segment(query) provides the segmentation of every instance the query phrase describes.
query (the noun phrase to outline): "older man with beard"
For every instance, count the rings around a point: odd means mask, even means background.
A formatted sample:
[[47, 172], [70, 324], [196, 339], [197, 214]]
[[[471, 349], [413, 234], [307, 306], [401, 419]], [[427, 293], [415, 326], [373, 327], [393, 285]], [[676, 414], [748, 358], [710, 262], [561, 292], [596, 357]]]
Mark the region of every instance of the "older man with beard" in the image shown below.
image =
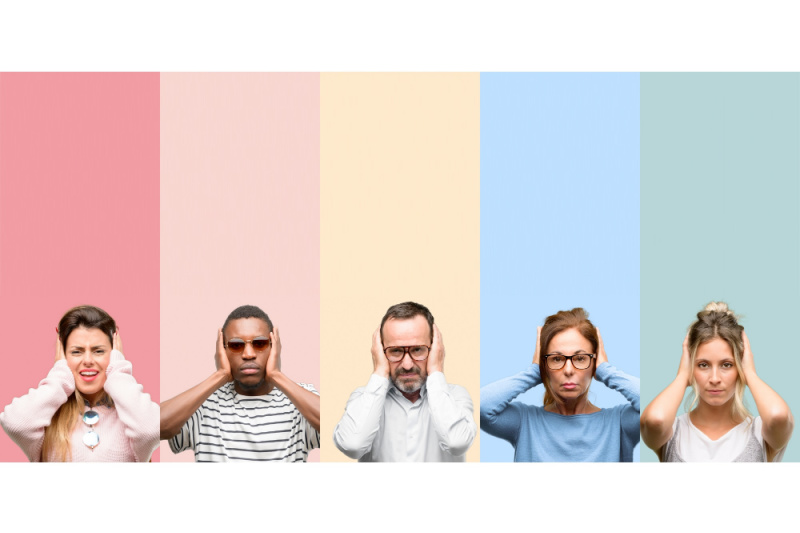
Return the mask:
[[378, 330], [373, 334], [372, 353], [374, 372], [366, 386], [354, 391], [347, 402], [344, 414], [334, 432], [334, 444], [348, 457], [364, 462], [463, 462], [477, 431], [473, 416], [473, 405], [469, 394], [463, 387], [447, 383], [443, 371], [445, 351], [441, 335], [430, 312], [425, 306], [412, 302], [393, 305], [386, 313]]

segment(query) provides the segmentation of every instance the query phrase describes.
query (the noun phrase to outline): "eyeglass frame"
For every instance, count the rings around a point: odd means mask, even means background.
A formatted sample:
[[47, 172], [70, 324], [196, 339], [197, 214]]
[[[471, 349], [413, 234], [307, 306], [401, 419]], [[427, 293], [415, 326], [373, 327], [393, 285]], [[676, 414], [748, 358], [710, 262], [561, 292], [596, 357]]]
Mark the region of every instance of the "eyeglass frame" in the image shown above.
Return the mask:
[[[418, 362], [424, 361], [430, 356], [431, 346], [423, 345], [412, 345], [410, 346], [391, 346], [383, 349], [384, 355], [390, 362], [401, 362], [405, 357], [407, 353], [411, 359]], [[418, 348], [420, 347], [424, 347], [428, 350], [424, 358], [420, 359], [416, 359], [409, 351], [413, 348]], [[405, 350], [403, 354], [400, 358], [395, 361], [393, 361], [388, 357], [387, 351], [391, 349], [401, 349]]]
[[[270, 348], [272, 341], [269, 337], [259, 336], [254, 339], [248, 340], [241, 339], [237, 337], [231, 339], [227, 342], [223, 343], [225, 348], [231, 350], [232, 353], [242, 353], [245, 351], [247, 344], [250, 344], [255, 352], [263, 352]], [[229, 342], [233, 340], [240, 341], [244, 343], [245, 345], [240, 352], [229, 348]], [[267, 344], [264, 349], [257, 349], [253, 344], [254, 341], [266, 340]]]
[[[566, 355], [559, 353], [552, 353], [543, 355], [548, 370], [561, 370], [566, 366], [567, 362], [566, 360], [562, 366], [558, 368], [550, 368], [547, 362], [547, 358], [553, 356], [559, 356], [563, 357], [568, 360], [576, 370], [588, 370], [591, 366], [591, 360], [596, 358], [598, 354], [590, 354], [581, 353], [570, 355]], [[585, 368], [577, 368], [572, 360], [572, 358], [576, 356], [587, 356], [591, 359], [589, 365]]]

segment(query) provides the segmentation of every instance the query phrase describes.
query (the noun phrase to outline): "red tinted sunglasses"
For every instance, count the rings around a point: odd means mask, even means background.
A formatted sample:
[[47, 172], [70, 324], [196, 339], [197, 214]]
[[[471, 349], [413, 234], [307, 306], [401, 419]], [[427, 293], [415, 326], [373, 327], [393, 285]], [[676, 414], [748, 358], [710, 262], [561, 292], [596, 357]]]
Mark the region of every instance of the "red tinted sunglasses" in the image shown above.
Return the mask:
[[246, 344], [252, 344], [253, 350], [258, 352], [266, 350], [270, 344], [270, 338], [259, 337], [252, 340], [247, 341], [237, 338], [229, 339], [225, 345], [227, 349], [234, 353], [241, 353], [244, 351]]

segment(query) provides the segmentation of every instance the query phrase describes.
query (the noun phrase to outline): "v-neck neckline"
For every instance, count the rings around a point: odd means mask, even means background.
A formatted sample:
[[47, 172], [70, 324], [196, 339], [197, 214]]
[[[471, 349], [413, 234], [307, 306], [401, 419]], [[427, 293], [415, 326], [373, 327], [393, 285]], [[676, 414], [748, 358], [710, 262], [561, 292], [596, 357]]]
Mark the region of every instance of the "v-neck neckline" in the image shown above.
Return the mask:
[[713, 439], [703, 432], [700, 428], [695, 425], [691, 419], [691, 414], [687, 412], [687, 419], [689, 426], [700, 434], [704, 438], [708, 441], [716, 443], [721, 441], [731, 435], [733, 431], [746, 422], [745, 420], [734, 426], [722, 435], [716, 439]]

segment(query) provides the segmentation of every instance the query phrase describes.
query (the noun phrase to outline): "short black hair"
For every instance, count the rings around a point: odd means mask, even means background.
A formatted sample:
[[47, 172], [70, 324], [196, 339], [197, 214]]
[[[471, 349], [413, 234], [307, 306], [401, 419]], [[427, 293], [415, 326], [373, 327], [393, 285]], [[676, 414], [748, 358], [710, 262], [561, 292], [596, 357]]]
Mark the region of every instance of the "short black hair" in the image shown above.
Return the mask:
[[252, 318], [257, 318], [263, 320], [268, 326], [269, 332], [273, 332], [273, 325], [269, 317], [263, 310], [256, 306], [250, 305], [243, 305], [233, 310], [226, 319], [222, 327], [223, 335], [226, 327], [232, 320]]
[[410, 319], [419, 315], [423, 316], [429, 324], [431, 340], [433, 337], [433, 330], [434, 318], [428, 308], [423, 305], [410, 301], [391, 306], [386, 312], [381, 322], [380, 329], [381, 340], [383, 339], [382, 332], [385, 322], [390, 319]]

